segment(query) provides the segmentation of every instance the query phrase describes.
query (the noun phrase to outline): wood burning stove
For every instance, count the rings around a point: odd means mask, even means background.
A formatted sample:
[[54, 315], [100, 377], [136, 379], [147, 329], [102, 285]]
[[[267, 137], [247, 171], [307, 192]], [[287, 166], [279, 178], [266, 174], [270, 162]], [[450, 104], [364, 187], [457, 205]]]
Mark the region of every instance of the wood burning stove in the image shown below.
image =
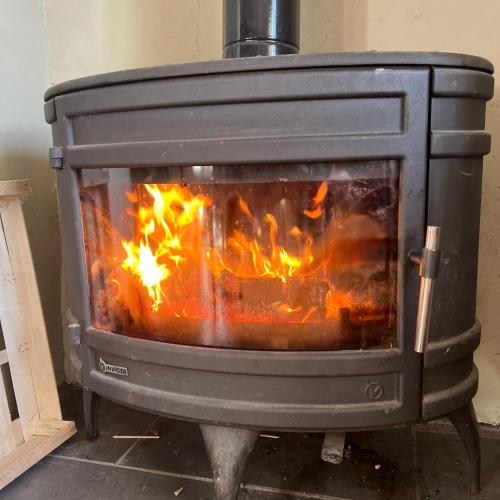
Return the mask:
[[485, 104], [494, 90], [491, 63], [473, 56], [431, 53], [348, 53], [235, 59], [125, 71], [58, 84], [46, 93], [45, 113], [53, 131], [54, 146], [49, 153], [56, 172], [70, 306], [68, 330], [80, 349], [87, 435], [97, 435], [97, 409], [100, 396], [157, 414], [200, 422], [214, 470], [217, 498], [235, 498], [244, 462], [261, 430], [339, 432], [395, 426], [449, 416], [461, 434], [470, 458], [472, 491], [479, 490], [479, 448], [471, 398], [476, 392], [478, 375], [472, 356], [481, 336], [475, 308], [482, 158], [490, 149], [490, 137], [483, 131]]

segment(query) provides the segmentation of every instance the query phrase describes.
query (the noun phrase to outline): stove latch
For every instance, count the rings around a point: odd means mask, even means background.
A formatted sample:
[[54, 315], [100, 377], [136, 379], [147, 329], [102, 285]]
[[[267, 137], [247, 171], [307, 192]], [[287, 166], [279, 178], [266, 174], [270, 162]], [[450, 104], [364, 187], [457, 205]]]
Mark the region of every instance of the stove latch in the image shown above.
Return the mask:
[[414, 348], [417, 353], [424, 353], [427, 342], [427, 338], [430, 320], [433, 289], [434, 283], [439, 273], [439, 265], [441, 253], [439, 247], [440, 227], [436, 226], [427, 226], [425, 246], [421, 252], [415, 251], [410, 251], [409, 258], [412, 263], [419, 265], [420, 286], [416, 327], [415, 346]]

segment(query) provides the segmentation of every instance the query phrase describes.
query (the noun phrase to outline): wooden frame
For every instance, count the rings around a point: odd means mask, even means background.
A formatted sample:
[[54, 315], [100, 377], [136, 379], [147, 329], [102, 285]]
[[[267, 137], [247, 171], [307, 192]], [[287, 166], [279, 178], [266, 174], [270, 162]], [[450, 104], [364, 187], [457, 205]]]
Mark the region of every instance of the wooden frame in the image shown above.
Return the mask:
[[[0, 344], [0, 397], [0, 490], [6, 485], [62, 443], [76, 432], [75, 425], [73, 421], [63, 421], [60, 406], [37, 284], [21, 204], [21, 197], [31, 191], [28, 181], [0, 181], [0, 322], [5, 348]], [[10, 371], [19, 418], [12, 420], [3, 374], [7, 363]]]

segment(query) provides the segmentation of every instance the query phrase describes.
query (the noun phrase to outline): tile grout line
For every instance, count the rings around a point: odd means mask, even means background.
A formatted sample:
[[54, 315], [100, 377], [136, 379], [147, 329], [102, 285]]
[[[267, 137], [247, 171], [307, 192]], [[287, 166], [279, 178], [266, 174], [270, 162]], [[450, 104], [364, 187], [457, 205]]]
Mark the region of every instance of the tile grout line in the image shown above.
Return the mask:
[[[134, 441], [128, 449], [119, 457], [115, 463], [117, 465], [121, 465], [124, 463], [123, 462], [130, 453], [137, 445], [139, 443], [140, 439], [135, 439]], [[146, 435], [147, 432], [151, 430], [154, 425], [161, 419], [158, 415], [144, 431], [141, 435]]]
[[282, 488], [269, 487], [251, 484], [242, 484], [241, 489], [260, 492], [265, 493], [280, 495], [284, 495], [296, 497], [300, 499], [321, 500], [353, 500], [341, 497], [335, 497], [328, 495], [324, 495], [290, 490], [280, 489]]
[[[87, 459], [60, 455], [51, 452], [48, 457], [69, 461], [98, 465], [108, 467], [147, 473], [166, 477], [196, 481], [206, 483], [213, 483], [211, 478], [186, 474], [163, 471], [138, 467], [115, 463]], [[265, 493], [287, 495], [302, 499], [319, 500], [352, 500], [347, 498], [289, 490], [279, 488], [263, 486], [251, 484], [242, 484], [241, 488], [245, 490], [254, 491]]]
[[418, 461], [417, 458], [417, 438], [416, 433], [415, 426], [412, 426], [411, 430], [412, 442], [412, 454], [413, 472], [413, 476], [415, 487], [415, 500], [421, 500], [421, 495], [419, 478], [420, 478]]

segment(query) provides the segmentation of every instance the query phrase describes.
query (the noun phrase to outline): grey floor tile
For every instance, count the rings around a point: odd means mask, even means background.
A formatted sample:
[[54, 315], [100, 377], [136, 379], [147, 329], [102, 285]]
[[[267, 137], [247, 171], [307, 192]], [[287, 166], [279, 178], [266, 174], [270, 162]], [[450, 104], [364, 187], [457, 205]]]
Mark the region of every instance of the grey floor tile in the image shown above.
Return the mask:
[[139, 442], [123, 461], [124, 465], [137, 466], [184, 474], [188, 474], [211, 477], [211, 471], [198, 424], [167, 419], [160, 419], [154, 427], [154, 432], [158, 432], [159, 440], [145, 440]]
[[[466, 454], [459, 436], [455, 433], [451, 434], [442, 434], [422, 432], [417, 432], [417, 454], [419, 473], [419, 479], [422, 500], [471, 500], [467, 492], [468, 470]], [[494, 439], [481, 439], [482, 455], [482, 490], [480, 494], [474, 497], [474, 500], [495, 500], [500, 499], [500, 440]]]
[[64, 418], [75, 421], [78, 433], [65, 443], [57, 450], [57, 454], [96, 460], [114, 462], [120, 458], [134, 441], [113, 438], [113, 435], [140, 435], [155, 421], [156, 417], [146, 413], [130, 409], [104, 399], [102, 400], [99, 415], [99, 438], [93, 441], [88, 441], [85, 436], [83, 417], [82, 396], [81, 389], [75, 386], [66, 386], [61, 393], [61, 403]]
[[[466, 490], [467, 470], [466, 457], [460, 440], [449, 426], [442, 429], [430, 426], [413, 431], [409, 428], [348, 434], [347, 455], [341, 466], [321, 462], [320, 453], [323, 436], [316, 434], [268, 433], [278, 435], [278, 439], [260, 437], [249, 461], [243, 478], [247, 488], [240, 495], [241, 500], [314, 499], [393, 500], [469, 500]], [[80, 433], [55, 452], [56, 457], [49, 457], [23, 475], [0, 493], [0, 500], [49, 499], [63, 500], [138, 499], [212, 499], [211, 472], [199, 429], [196, 424], [155, 417], [103, 400], [100, 418], [100, 438], [90, 443], [84, 438], [80, 389], [66, 386], [61, 394], [64, 417], [76, 421]], [[492, 437], [482, 437], [483, 477], [483, 491], [474, 500], [500, 500], [500, 439]], [[158, 433], [159, 440], [126, 441], [112, 439], [113, 434], [141, 434], [147, 430], [152, 434]], [[179, 497], [173, 493], [182, 487]], [[113, 464], [122, 456], [120, 464]]]
[[482, 451], [482, 484], [487, 496], [491, 493], [490, 497], [493, 498], [500, 499], [500, 431], [496, 431], [498, 438], [492, 439], [482, 439], [481, 443]]
[[[0, 494], [0, 500], [139, 500], [213, 500], [212, 483], [189, 480], [185, 478], [176, 478], [145, 472], [116, 467], [104, 466], [89, 462], [84, 462], [48, 457], [5, 488]], [[251, 491], [242, 491], [242, 500], [278, 500], [280, 495]], [[178, 496], [174, 495], [177, 490]]]
[[[314, 434], [274, 433], [279, 439], [261, 437], [249, 459], [243, 479], [245, 483], [319, 495], [328, 495], [359, 500], [382, 499], [414, 500], [414, 490], [411, 434], [407, 429], [374, 433], [362, 433], [349, 435], [350, 445], [349, 457], [340, 465], [334, 465], [323, 462], [320, 457], [323, 436]], [[139, 442], [122, 463], [132, 466], [210, 477], [210, 469], [199, 429], [196, 424], [163, 419], [158, 424], [159, 440]]]
[[[414, 499], [414, 488], [412, 480], [411, 437], [408, 432], [398, 431], [386, 431], [377, 433], [354, 433], [347, 436], [347, 453], [342, 464], [336, 465], [323, 462], [320, 457], [323, 436], [312, 434], [282, 434], [278, 440], [260, 439], [248, 465], [246, 478], [249, 482], [260, 484], [264, 483], [296, 490], [302, 488], [309, 493], [328, 494], [346, 498], [361, 499]], [[393, 442], [398, 442], [402, 445], [396, 453]]]

